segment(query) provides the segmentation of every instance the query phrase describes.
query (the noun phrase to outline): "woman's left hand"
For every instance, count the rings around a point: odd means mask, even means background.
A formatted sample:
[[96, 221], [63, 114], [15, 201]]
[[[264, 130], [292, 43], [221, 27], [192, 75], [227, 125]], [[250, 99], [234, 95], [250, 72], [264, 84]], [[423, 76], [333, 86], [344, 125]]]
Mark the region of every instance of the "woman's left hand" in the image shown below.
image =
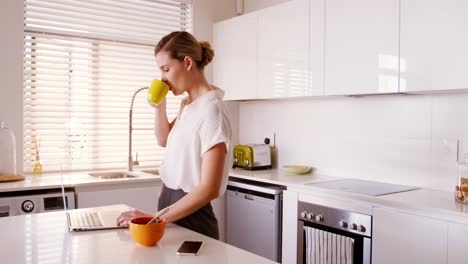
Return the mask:
[[117, 218], [117, 222], [118, 226], [128, 226], [129, 222], [132, 218], [145, 216], [149, 216], [152, 217], [152, 216], [142, 212], [138, 210], [132, 210], [123, 213]]

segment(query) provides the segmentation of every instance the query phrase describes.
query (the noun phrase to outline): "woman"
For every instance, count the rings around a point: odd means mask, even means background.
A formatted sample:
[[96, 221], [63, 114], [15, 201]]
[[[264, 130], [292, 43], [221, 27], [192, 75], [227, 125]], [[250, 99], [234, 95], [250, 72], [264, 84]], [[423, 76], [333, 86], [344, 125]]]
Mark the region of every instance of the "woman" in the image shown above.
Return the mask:
[[[169, 207], [169, 211], [163, 216], [167, 222], [171, 222], [219, 240], [218, 225], [210, 201], [222, 195], [226, 189], [228, 166], [227, 155], [231, 139], [231, 127], [227, 110], [222, 100], [224, 92], [208, 83], [204, 74], [204, 67], [212, 60], [214, 53], [208, 42], [199, 42], [188, 32], [181, 31], [171, 33], [160, 40], [155, 49], [156, 61], [162, 73], [162, 80], [168, 84], [173, 94], [177, 96], [185, 92], [189, 95], [183, 100], [177, 117], [169, 123], [166, 113], [166, 105], [165, 101], [159, 106], [149, 103], [155, 110], [155, 132], [158, 144], [166, 148], [166, 155], [159, 172], [163, 183], [158, 202], [158, 210]], [[147, 214], [136, 210], [123, 213], [117, 220], [119, 224], [125, 226], [131, 218]]]

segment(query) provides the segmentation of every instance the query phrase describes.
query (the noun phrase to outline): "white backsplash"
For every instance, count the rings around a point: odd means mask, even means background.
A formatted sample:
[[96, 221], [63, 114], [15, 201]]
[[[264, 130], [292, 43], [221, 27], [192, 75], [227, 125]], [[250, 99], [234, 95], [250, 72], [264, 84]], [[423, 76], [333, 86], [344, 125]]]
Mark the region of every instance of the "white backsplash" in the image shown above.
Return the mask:
[[240, 102], [237, 116], [235, 107], [231, 108], [239, 126], [238, 143], [261, 143], [266, 136], [272, 138], [275, 131], [279, 166], [289, 164], [308, 165], [316, 168], [317, 173], [346, 178], [357, 178], [452, 191], [457, 180], [456, 143], [457, 139], [468, 139], [468, 93], [462, 94], [427, 95], [386, 95], [362, 97], [331, 97], [304, 99], [264, 101]]

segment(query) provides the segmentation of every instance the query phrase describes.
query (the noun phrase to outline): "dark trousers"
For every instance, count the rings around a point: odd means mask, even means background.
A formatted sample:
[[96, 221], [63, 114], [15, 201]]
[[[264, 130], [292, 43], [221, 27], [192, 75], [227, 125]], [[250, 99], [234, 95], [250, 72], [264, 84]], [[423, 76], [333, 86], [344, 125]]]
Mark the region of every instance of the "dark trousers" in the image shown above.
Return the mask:
[[[200, 233], [215, 239], [219, 239], [219, 234], [218, 223], [212, 208], [211, 203], [208, 203], [190, 215], [189, 215], [173, 223], [178, 225], [199, 233]], [[160, 210], [175, 203], [187, 194], [181, 189], [176, 190], [168, 188], [163, 182], [158, 202], [158, 210]]]

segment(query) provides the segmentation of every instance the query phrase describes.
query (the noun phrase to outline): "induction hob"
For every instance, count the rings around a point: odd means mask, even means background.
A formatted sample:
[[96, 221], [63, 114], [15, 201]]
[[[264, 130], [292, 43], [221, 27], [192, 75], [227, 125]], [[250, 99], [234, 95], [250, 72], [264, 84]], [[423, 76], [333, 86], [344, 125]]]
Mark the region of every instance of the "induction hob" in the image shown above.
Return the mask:
[[305, 184], [308, 185], [312, 185], [316, 187], [339, 190], [360, 194], [372, 196], [378, 196], [402, 192], [419, 189], [419, 188], [411, 186], [400, 185], [369, 181], [365, 180], [351, 179], [343, 179], [345, 180], [328, 181], [324, 182], [312, 183]]

